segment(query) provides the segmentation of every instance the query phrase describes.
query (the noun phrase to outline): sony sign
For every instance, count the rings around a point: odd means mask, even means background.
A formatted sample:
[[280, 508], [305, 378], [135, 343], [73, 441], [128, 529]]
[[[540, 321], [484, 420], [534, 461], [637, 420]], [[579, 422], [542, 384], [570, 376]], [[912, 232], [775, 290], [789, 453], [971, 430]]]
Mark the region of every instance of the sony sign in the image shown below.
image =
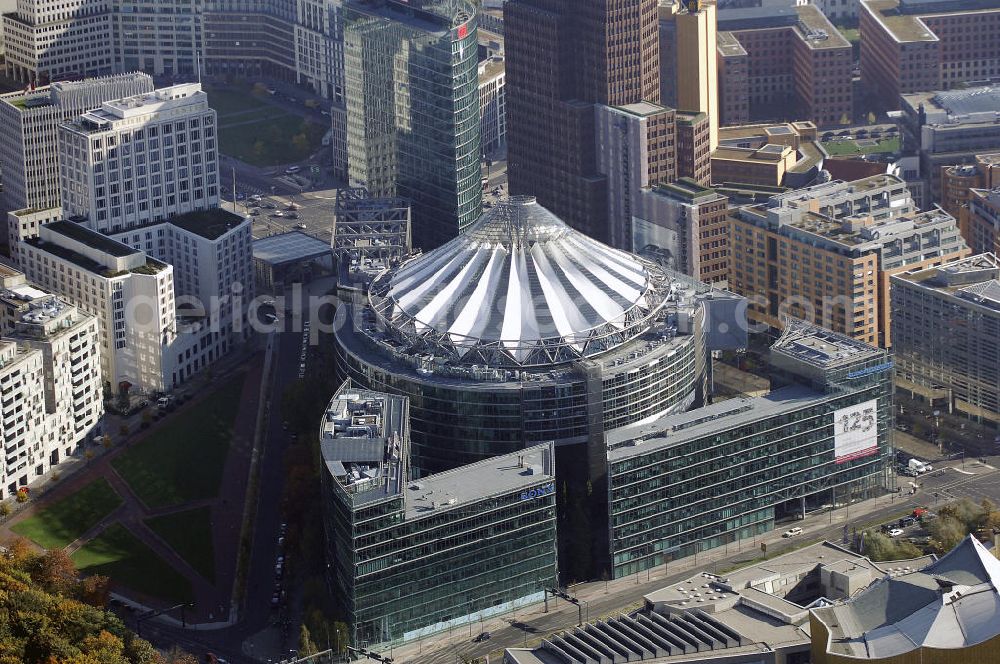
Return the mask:
[[522, 492], [519, 498], [523, 501], [531, 500], [555, 493], [555, 486], [554, 482], [549, 482], [551, 483], [542, 486], [533, 488]]

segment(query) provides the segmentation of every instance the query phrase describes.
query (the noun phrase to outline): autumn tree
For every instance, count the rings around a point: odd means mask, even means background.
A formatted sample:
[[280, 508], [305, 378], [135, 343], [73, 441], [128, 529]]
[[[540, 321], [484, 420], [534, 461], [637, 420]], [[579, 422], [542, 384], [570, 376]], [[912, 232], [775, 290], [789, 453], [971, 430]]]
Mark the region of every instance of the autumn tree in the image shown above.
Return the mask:
[[299, 644], [298, 650], [300, 656], [307, 656], [316, 654], [319, 650], [312, 640], [310, 632], [308, 628], [305, 624], [302, 624], [300, 629]]
[[63, 549], [51, 549], [37, 559], [31, 573], [32, 579], [49, 593], [61, 595], [67, 594], [76, 585], [78, 578], [78, 573], [73, 562]]

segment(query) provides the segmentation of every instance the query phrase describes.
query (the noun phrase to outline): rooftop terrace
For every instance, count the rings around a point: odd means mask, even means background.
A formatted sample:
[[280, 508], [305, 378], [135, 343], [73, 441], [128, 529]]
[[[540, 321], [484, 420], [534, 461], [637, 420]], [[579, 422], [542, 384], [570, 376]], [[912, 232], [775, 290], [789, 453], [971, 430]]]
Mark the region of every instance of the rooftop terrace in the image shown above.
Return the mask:
[[204, 210], [197, 210], [173, 217], [166, 221], [182, 229], [210, 240], [215, 240], [224, 235], [244, 222], [246, 218], [222, 208], [212, 208]]

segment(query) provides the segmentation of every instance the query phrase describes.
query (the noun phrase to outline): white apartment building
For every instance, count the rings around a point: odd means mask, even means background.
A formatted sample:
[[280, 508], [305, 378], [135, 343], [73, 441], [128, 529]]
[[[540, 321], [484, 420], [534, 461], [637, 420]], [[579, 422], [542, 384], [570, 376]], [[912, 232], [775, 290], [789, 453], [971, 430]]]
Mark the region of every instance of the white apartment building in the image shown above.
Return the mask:
[[152, 77], [141, 73], [131, 73], [74, 82], [59, 82], [31, 91], [0, 95], [0, 169], [2, 173], [3, 189], [0, 193], [0, 213], [24, 210], [39, 210], [60, 206], [58, 130], [59, 125], [111, 99], [151, 92], [154, 88]]
[[66, 216], [102, 233], [114, 234], [190, 212], [217, 207], [219, 203], [218, 160], [215, 111], [210, 108], [199, 83], [177, 85], [134, 96], [107, 102], [60, 127], [60, 169], [63, 211]]
[[7, 75], [20, 82], [40, 84], [51, 80], [70, 79], [110, 74], [113, 70], [113, 45], [112, 12], [110, 0], [17, 0], [16, 12], [3, 15]]
[[26, 486], [74, 453], [82, 443], [97, 432], [104, 412], [100, 370], [100, 354], [97, 318], [28, 283], [23, 273], [4, 267], [0, 267], [0, 380], [0, 427], [4, 440], [4, 453], [0, 462], [0, 499], [14, 495], [19, 487]]
[[294, 28], [295, 54], [295, 81], [311, 85], [317, 94], [338, 104], [343, 104], [343, 57], [342, 26], [340, 20], [340, 3], [327, 0], [296, 0], [296, 22]]
[[175, 291], [180, 316], [192, 309], [204, 310], [202, 322], [207, 331], [199, 334], [199, 352], [202, 356], [202, 365], [213, 362], [227, 353], [237, 344], [249, 338], [251, 331], [247, 319], [247, 305], [254, 296], [254, 281], [252, 247], [252, 225], [250, 219], [219, 208], [215, 208], [173, 217], [166, 222], [146, 226], [110, 236], [115, 240], [171, 265], [173, 269]]
[[478, 71], [480, 104], [481, 132], [481, 149], [484, 155], [488, 156], [506, 145], [505, 96], [505, 66], [503, 58], [495, 56], [480, 63]]
[[136, 390], [144, 392], [166, 391], [182, 383], [209, 363], [199, 348], [198, 324], [177, 319], [172, 266], [74, 222], [58, 221], [41, 227], [39, 236], [22, 243], [22, 268], [30, 279], [96, 316], [100, 329], [101, 371], [105, 386], [109, 391]]

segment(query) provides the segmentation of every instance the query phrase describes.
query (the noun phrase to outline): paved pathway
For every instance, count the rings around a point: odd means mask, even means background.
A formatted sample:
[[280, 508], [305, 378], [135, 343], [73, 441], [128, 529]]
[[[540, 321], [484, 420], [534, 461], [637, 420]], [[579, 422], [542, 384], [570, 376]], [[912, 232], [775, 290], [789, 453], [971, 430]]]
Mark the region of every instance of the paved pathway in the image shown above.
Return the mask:
[[[195, 598], [195, 608], [188, 613], [189, 622], [228, 620], [235, 570], [244, 493], [246, 489], [254, 425], [258, 403], [262, 355], [256, 354], [247, 366], [242, 395], [218, 496], [164, 507], [148, 508], [110, 463], [126, 450], [138, 444], [167, 423], [182, 417], [199, 399], [208, 396], [205, 391], [200, 391], [174, 412], [92, 462], [88, 467], [68, 478], [0, 526], [0, 542], [17, 535], [10, 530], [13, 525], [33, 515], [50, 503], [71, 495], [87, 484], [100, 477], [105, 478], [123, 501], [121, 505], [66, 547], [67, 553], [73, 554], [112, 524], [120, 523], [191, 583]], [[144, 522], [151, 517], [187, 511], [206, 506], [211, 507], [211, 521], [214, 530], [215, 580], [214, 584], [199, 574]], [[156, 598], [136, 597], [142, 603], [153, 607], [165, 605]], [[234, 367], [213, 381], [216, 386], [221, 379], [242, 369]], [[135, 594], [126, 590], [125, 595]]]

